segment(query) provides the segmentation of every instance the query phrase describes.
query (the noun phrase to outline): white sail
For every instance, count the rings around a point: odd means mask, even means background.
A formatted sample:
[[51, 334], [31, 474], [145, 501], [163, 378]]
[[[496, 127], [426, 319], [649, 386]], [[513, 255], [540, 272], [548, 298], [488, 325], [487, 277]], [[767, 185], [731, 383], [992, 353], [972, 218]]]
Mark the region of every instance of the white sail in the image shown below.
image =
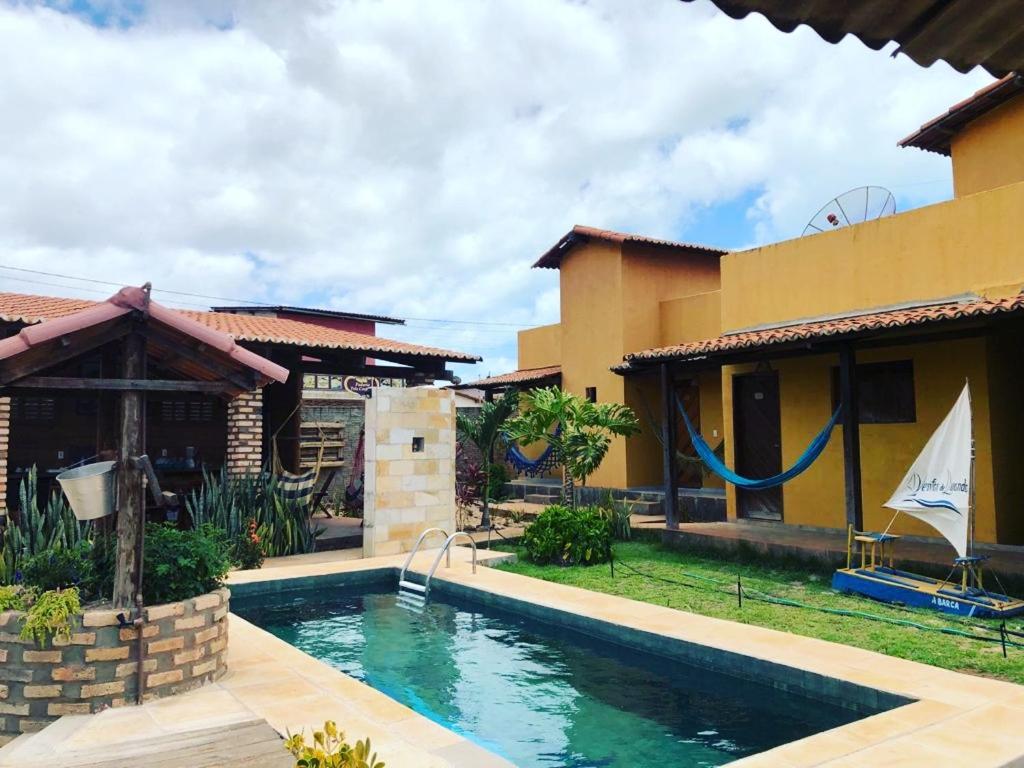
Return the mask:
[[885, 506], [911, 515], [928, 523], [952, 543], [960, 557], [967, 556], [969, 531], [972, 436], [971, 410], [969, 386], [965, 386], [955, 405], [931, 437], [925, 447]]

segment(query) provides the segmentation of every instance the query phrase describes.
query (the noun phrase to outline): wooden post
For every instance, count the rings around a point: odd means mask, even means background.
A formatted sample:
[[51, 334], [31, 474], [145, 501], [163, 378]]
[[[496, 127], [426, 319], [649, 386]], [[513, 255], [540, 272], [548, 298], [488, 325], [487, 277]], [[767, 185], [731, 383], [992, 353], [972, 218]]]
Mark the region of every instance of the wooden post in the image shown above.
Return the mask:
[[[135, 587], [139, 565], [139, 546], [143, 516], [143, 499], [142, 471], [133, 465], [130, 459], [144, 454], [143, 435], [143, 392], [128, 390], [120, 394], [120, 432], [118, 450], [118, 492], [117, 555], [113, 599], [115, 607], [126, 610], [135, 604]], [[142, 379], [145, 371], [145, 338], [134, 332], [125, 338], [122, 349], [122, 377], [128, 379]]]
[[860, 446], [859, 431], [859, 401], [856, 374], [856, 358], [852, 346], [844, 346], [840, 352], [840, 397], [843, 408], [843, 438], [846, 522], [860, 532], [864, 530], [863, 521]]
[[664, 508], [666, 519], [666, 528], [677, 529], [679, 524], [678, 495], [678, 479], [676, 463], [676, 437], [675, 398], [671, 369], [669, 363], [661, 363], [661, 377], [662, 421]]

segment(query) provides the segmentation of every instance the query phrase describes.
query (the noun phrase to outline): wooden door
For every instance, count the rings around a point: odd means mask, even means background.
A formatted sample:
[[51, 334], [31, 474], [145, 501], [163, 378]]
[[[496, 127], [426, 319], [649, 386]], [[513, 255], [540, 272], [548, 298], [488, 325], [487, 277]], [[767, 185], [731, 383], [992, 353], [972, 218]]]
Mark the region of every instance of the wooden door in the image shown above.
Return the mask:
[[[780, 410], [778, 377], [776, 372], [739, 375], [733, 377], [733, 395], [736, 472], [741, 476], [756, 479], [776, 475], [782, 471]], [[737, 489], [738, 515], [744, 518], [779, 521], [783, 519], [782, 487], [780, 486], [760, 491]]]
[[[701, 488], [703, 483], [702, 464], [699, 459], [685, 424], [681, 418], [677, 418], [677, 452], [686, 458], [677, 461], [678, 486], [685, 488]], [[701, 429], [700, 414], [700, 393], [698, 385], [693, 380], [676, 383], [675, 393], [698, 435]]]

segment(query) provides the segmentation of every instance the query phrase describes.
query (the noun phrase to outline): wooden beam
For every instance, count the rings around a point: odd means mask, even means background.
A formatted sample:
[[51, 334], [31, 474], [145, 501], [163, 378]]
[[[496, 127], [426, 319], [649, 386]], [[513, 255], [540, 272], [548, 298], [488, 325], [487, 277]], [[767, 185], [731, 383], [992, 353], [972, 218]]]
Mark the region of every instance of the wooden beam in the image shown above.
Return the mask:
[[843, 409], [843, 439], [846, 518], [848, 525], [853, 525], [856, 530], [863, 530], [863, 519], [859, 422], [859, 402], [855, 352], [851, 346], [847, 346], [840, 350], [840, 397]]
[[676, 463], [676, 438], [675, 395], [672, 376], [672, 369], [670, 363], [662, 363], [661, 368], [662, 430], [663, 462], [664, 509], [667, 529], [678, 529], [679, 521], [678, 498], [678, 479]]
[[7, 385], [11, 388], [24, 388], [74, 390], [151, 391], [190, 392], [216, 394], [237, 389], [235, 384], [225, 381], [197, 381], [150, 379], [132, 379], [65, 377], [29, 376]]
[[321, 360], [320, 362], [304, 361], [300, 363], [302, 374], [314, 374], [343, 376], [347, 375], [356, 376], [367, 376], [381, 378], [392, 378], [408, 380], [418, 373], [416, 369], [404, 367], [368, 365], [356, 363], [327, 360]]
[[[0, 363], [0, 385], [5, 385], [88, 353], [106, 344], [124, 337], [133, 330], [133, 320], [126, 316], [117, 319], [106, 325], [84, 330], [71, 336], [66, 336], [34, 347], [21, 354]], [[71, 339], [72, 343], [64, 343]]]
[[[117, 554], [113, 598], [114, 607], [128, 610], [136, 601], [136, 585], [140, 584], [141, 552], [140, 539], [142, 531], [144, 511], [142, 472], [131, 459], [144, 454], [143, 435], [143, 396], [141, 392], [128, 390], [120, 394], [120, 437], [118, 447], [118, 493]], [[145, 375], [145, 338], [139, 334], [130, 334], [124, 341], [121, 372], [124, 379], [142, 379]]]
[[[256, 388], [256, 376], [254, 372], [248, 369], [241, 369], [221, 362], [212, 356], [220, 354], [201, 345], [197, 348], [193, 348], [151, 323], [145, 330], [145, 336], [155, 344], [167, 350], [178, 357], [188, 359], [205, 368], [222, 379], [227, 381], [243, 392], [251, 391]], [[157, 358], [158, 365], [163, 363]]]

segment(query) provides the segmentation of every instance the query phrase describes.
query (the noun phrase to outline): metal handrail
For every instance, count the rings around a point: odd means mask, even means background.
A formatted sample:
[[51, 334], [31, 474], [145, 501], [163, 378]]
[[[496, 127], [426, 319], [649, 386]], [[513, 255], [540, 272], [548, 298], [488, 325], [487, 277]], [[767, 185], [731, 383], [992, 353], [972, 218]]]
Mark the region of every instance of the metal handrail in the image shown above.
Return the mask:
[[430, 582], [440, 562], [442, 555], [447, 554], [446, 567], [450, 567], [451, 559], [450, 546], [458, 536], [465, 536], [470, 542], [472, 549], [472, 573], [476, 574], [477, 556], [477, 550], [475, 542], [471, 536], [465, 531], [457, 531], [447, 538], [442, 548], [438, 553], [427, 575], [425, 583], [425, 595], [429, 594]]
[[422, 543], [427, 536], [434, 532], [439, 532], [446, 537], [445, 548], [451, 539], [444, 529], [437, 527], [432, 527], [426, 529], [421, 533], [414, 546], [410, 552], [401, 570], [399, 582], [404, 581], [406, 573], [413, 559]]

